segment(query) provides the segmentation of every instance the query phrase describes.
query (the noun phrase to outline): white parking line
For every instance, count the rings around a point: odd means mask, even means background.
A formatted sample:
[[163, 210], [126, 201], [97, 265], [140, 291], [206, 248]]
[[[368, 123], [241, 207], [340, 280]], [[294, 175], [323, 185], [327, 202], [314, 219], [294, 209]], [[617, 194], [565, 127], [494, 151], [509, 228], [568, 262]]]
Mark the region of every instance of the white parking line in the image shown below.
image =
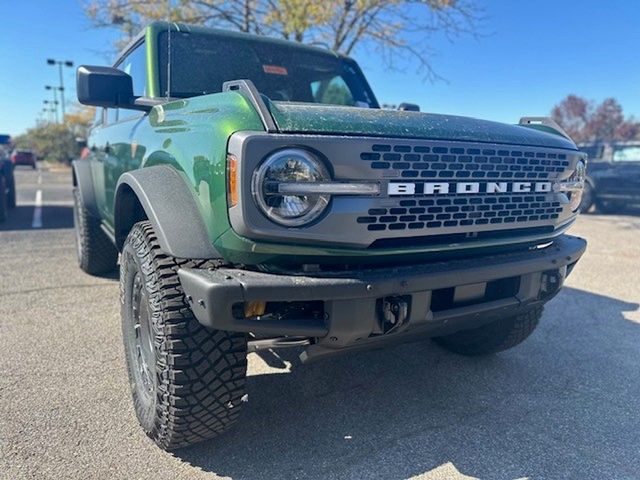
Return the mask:
[[42, 184], [42, 175], [40, 171], [39, 171], [37, 179], [37, 183], [40, 184]]
[[42, 228], [42, 190], [37, 190], [35, 200], [35, 204], [33, 213], [32, 228]]

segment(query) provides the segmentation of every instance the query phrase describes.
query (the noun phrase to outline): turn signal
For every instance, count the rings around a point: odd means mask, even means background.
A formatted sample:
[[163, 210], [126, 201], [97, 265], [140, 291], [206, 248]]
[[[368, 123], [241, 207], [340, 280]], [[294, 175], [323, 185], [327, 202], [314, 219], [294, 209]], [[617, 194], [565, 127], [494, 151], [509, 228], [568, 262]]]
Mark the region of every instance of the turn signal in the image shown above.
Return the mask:
[[237, 158], [231, 154], [227, 154], [227, 183], [228, 205], [230, 207], [237, 205], [238, 201], [239, 191], [238, 193], [237, 164]]

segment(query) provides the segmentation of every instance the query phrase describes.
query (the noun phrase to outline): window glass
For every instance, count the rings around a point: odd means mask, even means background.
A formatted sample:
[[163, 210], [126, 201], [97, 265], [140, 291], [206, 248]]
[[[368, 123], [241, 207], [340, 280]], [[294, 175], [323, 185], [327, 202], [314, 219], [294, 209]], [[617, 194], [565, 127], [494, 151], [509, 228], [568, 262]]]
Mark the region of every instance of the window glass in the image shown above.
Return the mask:
[[640, 145], [635, 145], [631, 146], [622, 146], [614, 148], [613, 157], [613, 161], [619, 161], [640, 162]]
[[377, 102], [361, 73], [349, 60], [326, 52], [300, 48], [283, 43], [267, 42], [240, 37], [221, 37], [215, 34], [194, 34], [171, 31], [171, 80], [167, 83], [167, 65], [169, 54], [167, 31], [158, 36], [160, 91], [164, 97], [168, 92], [171, 97], [189, 97], [220, 92], [223, 82], [240, 79], [250, 79], [259, 91], [274, 101], [321, 103], [378, 108]]
[[344, 105], [354, 106], [354, 101], [350, 89], [341, 76], [334, 76], [333, 78], [315, 81], [311, 83], [311, 88], [314, 102], [318, 103]]
[[580, 150], [588, 155], [588, 158], [591, 160], [597, 159], [601, 159], [603, 155], [604, 146], [600, 145], [596, 145], [592, 146], [586, 146], [580, 147]]
[[132, 77], [133, 87], [133, 92], [135, 96], [148, 96], [147, 87], [146, 51], [144, 42], [142, 43], [126, 56], [122, 61], [117, 64], [117, 68], [123, 71]]

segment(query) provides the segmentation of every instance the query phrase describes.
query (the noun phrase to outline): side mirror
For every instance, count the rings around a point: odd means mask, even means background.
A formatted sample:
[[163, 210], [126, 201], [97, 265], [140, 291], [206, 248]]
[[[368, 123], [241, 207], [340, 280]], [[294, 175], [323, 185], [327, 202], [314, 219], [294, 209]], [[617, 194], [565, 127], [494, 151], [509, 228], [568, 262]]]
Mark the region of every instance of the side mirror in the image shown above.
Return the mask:
[[420, 107], [416, 104], [409, 103], [405, 103], [403, 102], [398, 106], [398, 110], [405, 111], [409, 111], [420, 112]]
[[113, 108], [121, 107], [126, 108], [133, 104], [134, 100], [132, 78], [124, 72], [115, 68], [96, 66], [88, 66], [82, 65], [77, 70], [76, 80], [78, 101], [82, 104], [100, 107]]

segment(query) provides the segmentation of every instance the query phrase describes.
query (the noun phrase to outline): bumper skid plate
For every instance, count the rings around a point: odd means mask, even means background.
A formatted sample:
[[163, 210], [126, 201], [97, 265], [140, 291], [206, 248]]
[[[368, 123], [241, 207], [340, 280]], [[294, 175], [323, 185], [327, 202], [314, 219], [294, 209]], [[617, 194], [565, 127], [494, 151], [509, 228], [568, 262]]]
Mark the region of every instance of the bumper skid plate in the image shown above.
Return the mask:
[[[371, 348], [379, 344], [407, 340], [418, 335], [437, 336], [480, 325], [496, 318], [520, 313], [546, 302], [556, 294], [568, 273], [584, 252], [587, 243], [582, 239], [564, 234], [547, 247], [514, 253], [409, 266], [323, 274], [315, 276], [275, 274], [238, 269], [222, 268], [216, 270], [180, 269], [179, 278], [197, 320], [209, 328], [232, 331], [243, 331], [272, 336], [304, 336], [318, 339], [303, 354], [304, 361], [334, 354], [338, 351]], [[322, 301], [324, 305], [324, 318], [238, 318], [233, 306], [251, 301], [276, 302], [301, 302]], [[448, 305], [440, 301], [448, 292], [452, 293]], [[512, 289], [504, 288], [504, 279], [511, 281]]]

